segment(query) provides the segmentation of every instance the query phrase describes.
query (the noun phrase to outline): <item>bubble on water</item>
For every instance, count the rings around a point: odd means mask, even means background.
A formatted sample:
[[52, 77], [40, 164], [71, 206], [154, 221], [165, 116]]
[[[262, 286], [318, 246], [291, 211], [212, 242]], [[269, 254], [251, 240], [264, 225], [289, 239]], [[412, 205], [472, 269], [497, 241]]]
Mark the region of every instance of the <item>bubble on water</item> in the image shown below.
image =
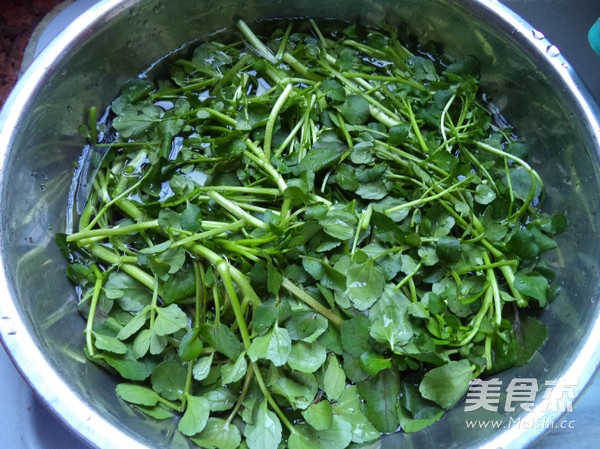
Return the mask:
[[73, 112], [73, 108], [69, 105], [68, 104], [66, 108], [69, 113]]
[[14, 335], [17, 333], [13, 320], [9, 317], [4, 316], [1, 320], [3, 331], [8, 335]]
[[534, 29], [532, 30], [533, 36], [534, 38], [540, 40], [544, 39], [545, 36], [544, 35], [541, 31]]
[[556, 57], [561, 54], [559, 48], [554, 45], [551, 45], [547, 47], [546, 52], [548, 56], [552, 57]]
[[45, 184], [41, 184], [40, 186], [40, 190], [44, 191], [46, 190], [46, 186]]

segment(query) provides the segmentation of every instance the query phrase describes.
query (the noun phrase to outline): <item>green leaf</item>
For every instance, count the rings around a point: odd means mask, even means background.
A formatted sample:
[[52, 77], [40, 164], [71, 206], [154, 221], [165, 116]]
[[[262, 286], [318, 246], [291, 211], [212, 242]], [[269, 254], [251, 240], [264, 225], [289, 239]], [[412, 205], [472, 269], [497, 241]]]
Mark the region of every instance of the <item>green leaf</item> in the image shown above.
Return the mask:
[[[95, 281], [95, 276], [91, 268], [79, 263], [71, 263], [67, 265], [66, 272], [67, 277], [73, 282], [79, 285], [85, 285]], [[61, 252], [66, 259], [70, 258], [68, 247], [66, 241], [66, 234], [58, 234], [56, 238]]]
[[174, 248], [170, 248], [158, 254], [152, 254], [147, 257], [148, 264], [155, 274], [162, 277], [167, 274], [173, 274], [179, 271], [185, 263], [186, 257], [185, 249], [181, 247], [176, 247]]
[[182, 339], [178, 350], [178, 354], [182, 361], [190, 361], [196, 359], [202, 352], [203, 344], [199, 337], [200, 332], [199, 328], [193, 328], [186, 333]]
[[514, 326], [514, 334], [516, 345], [516, 353], [517, 357], [516, 366], [522, 366], [529, 362], [537, 350], [541, 347], [548, 337], [548, 330], [546, 326], [533, 317], [525, 315], [521, 315]]
[[166, 307], [158, 307], [155, 309], [157, 313], [153, 328], [155, 333], [160, 336], [164, 336], [172, 334], [182, 329], [186, 329], [188, 326], [188, 319], [186, 314], [176, 304], [172, 304]]
[[185, 210], [181, 213], [181, 228], [187, 231], [196, 233], [202, 231], [202, 216], [200, 207], [194, 204], [188, 204]]
[[190, 264], [184, 264], [180, 270], [170, 275], [164, 284], [163, 288], [162, 297], [166, 305], [176, 302], [184, 301], [190, 298], [194, 298], [196, 293], [196, 281], [193, 266]]
[[162, 208], [159, 212], [158, 217], [158, 222], [160, 226], [165, 232], [169, 233], [171, 228], [178, 229], [181, 227], [181, 221], [180, 214], [170, 209], [166, 208]]
[[346, 387], [346, 376], [335, 355], [332, 355], [328, 360], [323, 380], [323, 390], [329, 399], [333, 401], [337, 400], [340, 398]]
[[134, 356], [132, 351], [128, 351], [125, 355], [119, 355], [113, 356], [103, 355], [101, 356], [104, 361], [117, 370], [120, 375], [126, 379], [137, 381], [142, 381], [148, 378], [152, 373], [156, 366], [155, 362], [151, 360], [137, 360]]
[[267, 406], [267, 401], [263, 401], [257, 412], [254, 423], [246, 426], [244, 433], [246, 440], [249, 449], [277, 449], [281, 442], [282, 434], [282, 427], [279, 419], [276, 414], [269, 410]]
[[326, 79], [321, 83], [321, 88], [326, 97], [335, 103], [343, 103], [346, 99], [346, 93], [344, 88], [337, 80], [331, 79]]
[[194, 364], [192, 372], [195, 380], [201, 381], [207, 378], [209, 374], [211, 369], [214, 356], [214, 352], [209, 355], [198, 359]]
[[[514, 197], [523, 201], [527, 200], [531, 192], [532, 188], [534, 182], [530, 173], [525, 167], [519, 166], [510, 172], [510, 182]], [[536, 182], [533, 199], [540, 195], [542, 189], [540, 184]], [[506, 178], [503, 182], [507, 183]]]
[[117, 354], [125, 354], [127, 351], [127, 346], [121, 341], [118, 338], [93, 332], [94, 338], [94, 346], [98, 349], [111, 352]]
[[557, 214], [552, 216], [549, 221], [544, 221], [541, 226], [542, 230], [547, 233], [551, 235], [557, 235], [561, 234], [565, 232], [568, 226], [568, 220], [565, 215], [561, 214]]
[[399, 375], [397, 370], [387, 369], [380, 372], [376, 375], [358, 383], [358, 392], [365, 404], [365, 414], [377, 430], [383, 433], [390, 433], [395, 432], [398, 427], [399, 423], [396, 406], [399, 393]]
[[331, 403], [326, 400], [323, 400], [319, 402], [311, 404], [307, 409], [302, 412], [302, 416], [305, 418], [306, 422], [312, 426], [316, 431], [330, 429], [333, 424], [333, 412]]
[[147, 406], [154, 406], [158, 403], [159, 395], [154, 391], [149, 388], [139, 385], [127, 383], [122, 383], [117, 385], [116, 392], [123, 400], [135, 404]]
[[[169, 419], [173, 418], [173, 413], [166, 409], [164, 405], [160, 404], [153, 407], [149, 407], [138, 405], [135, 407], [152, 418], [160, 421]], [[184, 438], [183, 436], [180, 437]]]
[[142, 329], [136, 336], [131, 347], [134, 356], [138, 359], [144, 357], [151, 349], [151, 354], [159, 354], [164, 350], [167, 344], [167, 339], [164, 337], [159, 337], [151, 329]]
[[138, 253], [139, 254], [149, 255], [150, 254], [155, 254], [160, 253], [166, 250], [172, 245], [173, 241], [169, 239], [161, 243], [141, 249]]
[[444, 413], [443, 409], [433, 402], [423, 398], [420, 393], [417, 385], [413, 384], [410, 379], [401, 381], [401, 394], [397, 405], [397, 409], [401, 427], [404, 432], [409, 433], [415, 432], [429, 425], [438, 420]]
[[231, 360], [236, 360], [243, 350], [243, 346], [240, 340], [232, 330], [223, 323], [213, 324], [215, 325], [202, 324], [200, 328], [200, 332], [202, 336], [209, 345], [217, 351], [223, 354]]
[[272, 327], [276, 320], [278, 315], [278, 311], [276, 305], [276, 301], [273, 299], [271, 299], [262, 303], [256, 308], [252, 322], [252, 329], [256, 334], [261, 335], [266, 331]]
[[299, 169], [301, 173], [311, 173], [313, 174], [337, 164], [341, 156], [340, 152], [337, 148], [327, 147], [322, 148], [315, 148], [308, 152], [302, 159], [299, 164]]
[[440, 238], [436, 244], [435, 250], [439, 260], [446, 264], [451, 265], [455, 264], [460, 260], [462, 252], [462, 247], [459, 239], [452, 237], [445, 236]]
[[[151, 354], [155, 355], [159, 354], [167, 347], [168, 341], [166, 336], [158, 336], [155, 332], [148, 330], [149, 334], [149, 338], [148, 342], [149, 346], [148, 349]], [[137, 336], [134, 342], [134, 351], [137, 341]], [[138, 336], [139, 337], [142, 332], [146, 332], [143, 329]]]
[[187, 371], [180, 363], [169, 361], [164, 361], [155, 368], [151, 376], [152, 389], [167, 400], [179, 400], [184, 389], [187, 376]]
[[369, 334], [370, 322], [367, 317], [361, 315], [350, 319], [344, 320], [340, 327], [340, 331], [343, 349], [356, 357], [360, 357], [365, 352], [371, 350], [371, 346], [369, 342]]
[[295, 431], [291, 433], [288, 442], [289, 449], [345, 449], [350, 443], [352, 438], [351, 425], [338, 416], [334, 416], [332, 426], [329, 430], [315, 431], [311, 426], [299, 424], [295, 426]]
[[479, 184], [476, 188], [476, 193], [474, 196], [474, 198], [477, 203], [485, 205], [490, 203], [496, 198], [496, 194], [491, 187], [487, 184]]
[[280, 377], [273, 383], [269, 386], [275, 394], [281, 395], [287, 399], [293, 407], [302, 410], [307, 409], [314, 400], [317, 394], [318, 390], [317, 386], [314, 382], [314, 375], [308, 383], [300, 383], [301, 379], [298, 381], [285, 377]]
[[374, 352], [364, 352], [360, 357], [360, 367], [371, 376], [374, 376], [381, 371], [392, 367], [391, 359], [383, 357], [382, 355]]
[[210, 407], [211, 411], [215, 412], [229, 410], [233, 408], [235, 404], [238, 397], [231, 392], [226, 386], [220, 386], [222, 387], [217, 387], [205, 393], [204, 396], [208, 399], [210, 403]]
[[314, 342], [317, 338], [325, 332], [329, 324], [327, 318], [313, 311], [301, 311], [297, 312], [294, 312], [286, 323], [286, 328], [289, 334], [291, 340], [301, 340], [310, 343]]
[[[136, 102], [147, 96], [151, 91], [155, 89], [154, 83], [146, 79], [132, 78], [127, 81], [121, 86], [120, 95], [115, 101], [119, 100], [123, 104], [128, 104]], [[113, 102], [113, 110], [115, 106]], [[120, 112], [114, 111], [118, 114]]]
[[238, 449], [241, 442], [241, 435], [237, 426], [231, 423], [228, 424], [224, 419], [211, 417], [208, 420], [203, 430], [195, 436], [191, 436], [190, 439], [199, 446], [208, 449]]
[[363, 263], [351, 266], [346, 275], [346, 283], [348, 295], [354, 307], [358, 310], [366, 310], [372, 306], [380, 297], [385, 286], [385, 278], [382, 269], [371, 259]]
[[363, 443], [375, 440], [379, 438], [381, 434], [373, 425], [362, 412], [362, 406], [356, 385], [349, 385], [343, 392], [338, 401], [333, 406], [333, 411], [335, 415], [339, 416], [345, 421], [349, 423], [351, 427], [351, 441], [355, 443]]
[[294, 178], [287, 181], [287, 187], [284, 193], [284, 198], [291, 200], [292, 204], [299, 205], [305, 203], [308, 199], [309, 186], [306, 180], [302, 178]]
[[276, 324], [266, 335], [254, 338], [248, 351], [248, 355], [253, 363], [260, 358], [271, 360], [277, 366], [281, 366], [286, 363], [290, 354], [292, 347], [291, 341], [288, 332], [285, 328], [281, 328]]
[[202, 431], [205, 427], [208, 421], [210, 413], [210, 404], [208, 400], [201, 396], [196, 396], [186, 395], [187, 400], [187, 404], [185, 412], [178, 424], [178, 430], [183, 434], [187, 436], [193, 436]]
[[375, 157], [373, 154], [373, 143], [367, 141], [363, 141], [354, 145], [354, 147], [350, 156], [350, 160], [355, 164], [367, 164], [375, 161]]
[[445, 409], [449, 409], [457, 403], [466, 393], [473, 378], [473, 368], [468, 360], [461, 360], [459, 361], [452, 361], [442, 366], [432, 369], [426, 373], [419, 387], [419, 390], [424, 398], [428, 399], [438, 404]]
[[396, 146], [404, 142], [408, 136], [411, 128], [411, 125], [408, 123], [403, 123], [390, 127], [389, 132], [389, 138], [387, 143], [392, 146]]
[[361, 183], [356, 192], [359, 196], [366, 200], [379, 200], [384, 199], [391, 189], [392, 185], [391, 183], [387, 183], [384, 178], [379, 178], [374, 181], [370, 182], [365, 182]]
[[538, 300], [541, 307], [545, 306], [547, 302], [548, 285], [548, 281], [544, 276], [533, 273], [527, 275], [520, 273], [516, 273], [514, 280], [514, 284], [517, 290], [522, 294]]
[[426, 266], [435, 266], [439, 261], [436, 250], [435, 248], [428, 246], [423, 246], [418, 249], [418, 254], [421, 259], [421, 263]]
[[532, 226], [530, 230], [534, 237], [534, 239], [539, 249], [539, 253], [541, 253], [557, 248], [557, 244], [555, 240], [550, 237], [546, 235], [538, 228], [536, 226]]
[[325, 363], [327, 355], [327, 352], [324, 346], [317, 342], [309, 343], [302, 341], [297, 341], [292, 344], [290, 353], [287, 359], [287, 364], [294, 370], [305, 373], [313, 373]]
[[388, 344], [392, 351], [396, 348], [409, 342], [413, 334], [412, 326], [408, 317], [406, 311], [394, 306], [387, 306], [381, 310], [381, 313], [376, 315], [370, 329], [370, 336], [374, 339], [379, 342]]
[[355, 383], [362, 381], [368, 378], [369, 374], [364, 371], [360, 366], [360, 358], [357, 356], [355, 356], [344, 350], [343, 355], [343, 368], [346, 375], [349, 381]]
[[115, 299], [121, 308], [126, 311], [133, 312], [139, 312], [151, 303], [152, 293], [142, 284], [124, 272], [111, 271], [107, 281], [104, 286], [105, 295], [110, 299]]
[[248, 365], [244, 353], [242, 353], [234, 363], [231, 362], [226, 364], [221, 367], [222, 383], [225, 385], [231, 383], [236, 382], [242, 378], [246, 373], [248, 369]]
[[125, 139], [140, 137], [153, 125], [158, 122], [163, 113], [161, 109], [151, 104], [141, 104], [135, 105], [129, 104], [123, 107], [120, 114], [113, 120], [112, 125], [121, 135]]
[[269, 261], [268, 266], [267, 264], [268, 275], [267, 290], [274, 295], [278, 293], [282, 283], [283, 277], [280, 271], [274, 266], [272, 262]]
[[353, 237], [355, 232], [354, 228], [357, 222], [357, 218], [354, 214], [339, 207], [332, 207], [327, 212], [324, 218], [320, 219], [319, 223], [323, 228], [326, 233], [335, 238], [341, 240], [347, 240]]
[[369, 103], [363, 98], [357, 95], [351, 95], [346, 98], [346, 101], [338, 109], [349, 124], [356, 125], [364, 124], [370, 115], [369, 108]]
[[510, 235], [510, 237], [506, 245], [507, 249], [516, 254], [520, 259], [528, 259], [535, 258], [539, 253], [539, 247], [532, 232], [526, 229], [519, 229]]
[[349, 165], [345, 164], [340, 164], [337, 166], [336, 177], [336, 182], [342, 189], [353, 192], [357, 190], [361, 186], [356, 176], [355, 170]]
[[399, 404], [398, 409], [398, 414], [401, 428], [403, 432], [408, 433], [413, 433], [418, 431], [432, 424], [440, 419], [444, 415], [444, 410], [440, 408], [435, 416], [430, 418], [418, 419], [412, 418]]

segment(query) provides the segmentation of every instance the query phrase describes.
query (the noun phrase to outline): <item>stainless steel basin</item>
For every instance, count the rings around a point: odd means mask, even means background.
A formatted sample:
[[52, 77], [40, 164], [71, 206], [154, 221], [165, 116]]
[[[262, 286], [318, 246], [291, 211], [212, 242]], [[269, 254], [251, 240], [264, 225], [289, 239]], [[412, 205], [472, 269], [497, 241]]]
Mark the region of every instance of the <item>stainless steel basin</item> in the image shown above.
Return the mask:
[[[75, 162], [84, 144], [77, 131], [90, 104], [103, 108], [116, 96], [121, 82], [152, 67], [165, 54], [232, 24], [234, 18], [242, 16], [248, 21], [285, 17], [308, 16], [379, 24], [385, 20], [422, 40], [442, 42], [447, 53], [476, 55], [484, 67], [481, 85], [529, 144], [532, 152], [530, 162], [538, 168], [548, 188], [546, 211], [567, 213], [570, 223], [569, 232], [559, 239], [560, 250], [552, 255], [563, 291], [542, 319], [549, 327], [549, 340], [529, 365], [500, 374], [504, 386], [516, 377], [536, 379], [539, 386], [536, 409], [529, 413], [520, 408], [510, 413], [465, 412], [461, 403], [437, 423], [419, 433], [389, 435], [374, 445], [384, 447], [523, 447], [548, 429], [543, 426], [530, 429], [509, 422], [554, 422], [561, 414], [561, 410], [544, 410], [543, 395], [551, 387], [545, 383], [564, 379], [571, 384], [573, 393], [579, 394], [594, 373], [600, 358], [597, 348], [600, 339], [598, 258], [600, 247], [597, 210], [600, 198], [598, 110], [575, 74], [553, 46], [498, 2], [490, 0], [376, 0], [366, 1], [216, 0], [104, 0], [74, 22], [40, 56], [22, 78], [0, 113], [0, 253], [0, 333], [5, 347], [28, 382], [48, 406], [90, 445], [102, 448], [163, 448], [182, 447], [172, 441], [174, 426], [169, 422], [157, 423], [138, 414], [117, 399], [113, 389], [118, 380], [85, 359], [82, 353], [84, 321], [76, 310], [76, 292], [63, 275], [65, 263], [54, 242], [54, 233], [64, 231], [67, 196]], [[501, 419], [508, 427], [467, 429], [466, 419]]]

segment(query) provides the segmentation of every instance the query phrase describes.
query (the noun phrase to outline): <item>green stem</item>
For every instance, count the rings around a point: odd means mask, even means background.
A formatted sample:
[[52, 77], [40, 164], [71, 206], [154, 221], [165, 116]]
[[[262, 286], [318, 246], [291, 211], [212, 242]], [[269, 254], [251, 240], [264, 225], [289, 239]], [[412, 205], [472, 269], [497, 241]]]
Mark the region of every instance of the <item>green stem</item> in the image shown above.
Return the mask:
[[245, 220], [249, 224], [257, 228], [268, 230], [269, 228], [267, 224], [245, 211], [236, 204], [227, 199], [215, 191], [212, 191], [207, 194], [212, 199], [233, 215], [241, 220]]
[[132, 225], [124, 226], [118, 226], [110, 228], [106, 228], [80, 231], [76, 233], [68, 235], [66, 239], [69, 242], [74, 242], [83, 239], [98, 237], [106, 237], [131, 234], [144, 230], [160, 227], [157, 220], [154, 220], [146, 222], [136, 223]]
[[[493, 294], [494, 307], [495, 313], [495, 324], [500, 327], [501, 321], [501, 302], [498, 284], [493, 268], [487, 268], [487, 272], [488, 280], [490, 283]], [[491, 265], [491, 261], [487, 252], [483, 254], [484, 263], [487, 265]]]
[[195, 283], [196, 301], [196, 305], [194, 319], [194, 327], [198, 328], [205, 318], [206, 302], [206, 293], [204, 285], [202, 281], [204, 277], [204, 271], [202, 265], [196, 260], [193, 261], [194, 269]]
[[277, 60], [269, 48], [265, 46], [262, 42], [254, 33], [243, 20], [239, 20], [237, 23], [238, 28], [249, 42], [257, 51], [262, 57], [273, 63], [279, 62]]
[[253, 370], [255, 374], [256, 379], [260, 389], [266, 399], [280, 419], [288, 429], [291, 433], [295, 433], [296, 431], [292, 423], [288, 420], [286, 416], [281, 410], [276, 402], [273, 398], [269, 391], [259, 370], [257, 363], [253, 362], [250, 366]]
[[265, 132], [263, 144], [263, 150], [265, 154], [266, 159], [270, 161], [271, 149], [271, 144], [275, 122], [277, 117], [289, 95], [292, 90], [292, 84], [287, 84], [282, 93], [275, 103], [269, 115], [265, 129]]
[[154, 278], [150, 275], [138, 267], [137, 266], [121, 262], [120, 256], [101, 246], [94, 245], [88, 248], [88, 249], [92, 255], [113, 265], [117, 265], [124, 271], [150, 289], [154, 290]]
[[485, 263], [481, 265], [473, 266], [461, 269], [456, 271], [457, 274], [460, 275], [475, 271], [479, 271], [488, 269], [499, 268], [505, 266], [514, 266], [518, 264], [518, 260], [504, 260], [491, 263]]
[[173, 247], [182, 246], [199, 240], [203, 240], [213, 236], [219, 235], [224, 233], [233, 231], [241, 229], [246, 224], [246, 220], [239, 220], [229, 224], [223, 225], [204, 232], [191, 235], [180, 240], [175, 241], [171, 246]]
[[484, 317], [492, 303], [493, 299], [493, 292], [490, 286], [486, 290], [486, 292], [482, 306], [475, 318], [472, 329], [466, 337], [458, 343], [458, 346], [463, 346], [467, 344], [476, 336], [479, 331], [482, 322]]
[[298, 287], [294, 284], [288, 279], [284, 277], [282, 283], [282, 287], [289, 291], [291, 293], [306, 304], [325, 317], [330, 321], [335, 324], [339, 326], [343, 323], [343, 319], [338, 316], [324, 306], [311, 296]]
[[389, 214], [406, 208], [410, 208], [414, 206], [426, 203], [431, 201], [436, 200], [453, 191], [457, 189], [462, 184], [467, 181], [468, 178], [454, 184], [438, 193], [428, 197], [422, 198], [399, 205], [385, 210], [385, 214]]
[[90, 137], [91, 145], [94, 146], [98, 144], [98, 140], [97, 119], [97, 108], [94, 106], [89, 108], [90, 135]]
[[96, 264], [92, 264], [91, 267], [93, 272], [96, 277], [93, 294], [90, 305], [90, 309], [88, 313], [87, 321], [85, 330], [87, 347], [89, 356], [92, 357], [94, 356], [94, 348], [92, 340], [93, 330], [93, 325], [98, 301], [104, 281], [104, 277], [98, 268]]
[[408, 115], [412, 128], [423, 151], [427, 154], [429, 153], [429, 149], [423, 138], [419, 125], [417, 123], [416, 118], [412, 109], [410, 102], [404, 99], [404, 104], [408, 112]]
[[216, 265], [216, 268], [220, 275], [229, 298], [235, 318], [239, 328], [241, 337], [245, 347], [246, 351], [248, 351], [251, 343], [249, 334], [244, 317], [230, 272], [230, 264], [222, 258]]
[[251, 367], [247, 370], [241, 392], [232, 411], [229, 415], [226, 421], [226, 426], [230, 423], [237, 414], [242, 405], [251, 384], [251, 381], [253, 377], [254, 370]]
[[394, 288], [394, 292], [400, 289], [403, 285], [414, 277], [422, 266], [422, 262], [419, 262], [411, 273], [407, 274]]

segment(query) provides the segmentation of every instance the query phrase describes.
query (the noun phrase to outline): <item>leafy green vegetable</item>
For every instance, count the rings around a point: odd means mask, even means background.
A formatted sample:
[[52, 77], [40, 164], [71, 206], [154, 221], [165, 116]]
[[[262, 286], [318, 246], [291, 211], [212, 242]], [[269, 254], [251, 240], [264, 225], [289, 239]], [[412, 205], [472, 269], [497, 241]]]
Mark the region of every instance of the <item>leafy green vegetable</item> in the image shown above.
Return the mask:
[[468, 360], [463, 360], [459, 361], [452, 361], [440, 367], [434, 368], [426, 373], [420, 385], [419, 389], [423, 397], [435, 402], [445, 409], [448, 409], [455, 405], [466, 393], [473, 378], [473, 371]]
[[[542, 212], [543, 182], [525, 160], [529, 151], [511, 128], [499, 126], [480, 101], [477, 60], [443, 55], [436, 60], [412, 54], [393, 33], [336, 23], [299, 20], [264, 36], [238, 21], [239, 39], [205, 42], [161, 72], [172, 74], [167, 80], [136, 79], [126, 83], [106, 114], [105, 133], [89, 132], [92, 144], [110, 150], [92, 183], [93, 189], [72, 233], [57, 236], [57, 243], [69, 261], [66, 275], [81, 291], [81, 311], [86, 314], [86, 356], [125, 379], [115, 388], [118, 396], [152, 418], [174, 420], [174, 436], [208, 449], [260, 448], [335, 449], [369, 442], [400, 429], [412, 433], [434, 422], [463, 397], [472, 379], [528, 362], [547, 337], [547, 328], [536, 318], [556, 296], [553, 266], [542, 257], [558, 247], [554, 237], [567, 229], [567, 218]], [[257, 24], [256, 31], [275, 24]]]

